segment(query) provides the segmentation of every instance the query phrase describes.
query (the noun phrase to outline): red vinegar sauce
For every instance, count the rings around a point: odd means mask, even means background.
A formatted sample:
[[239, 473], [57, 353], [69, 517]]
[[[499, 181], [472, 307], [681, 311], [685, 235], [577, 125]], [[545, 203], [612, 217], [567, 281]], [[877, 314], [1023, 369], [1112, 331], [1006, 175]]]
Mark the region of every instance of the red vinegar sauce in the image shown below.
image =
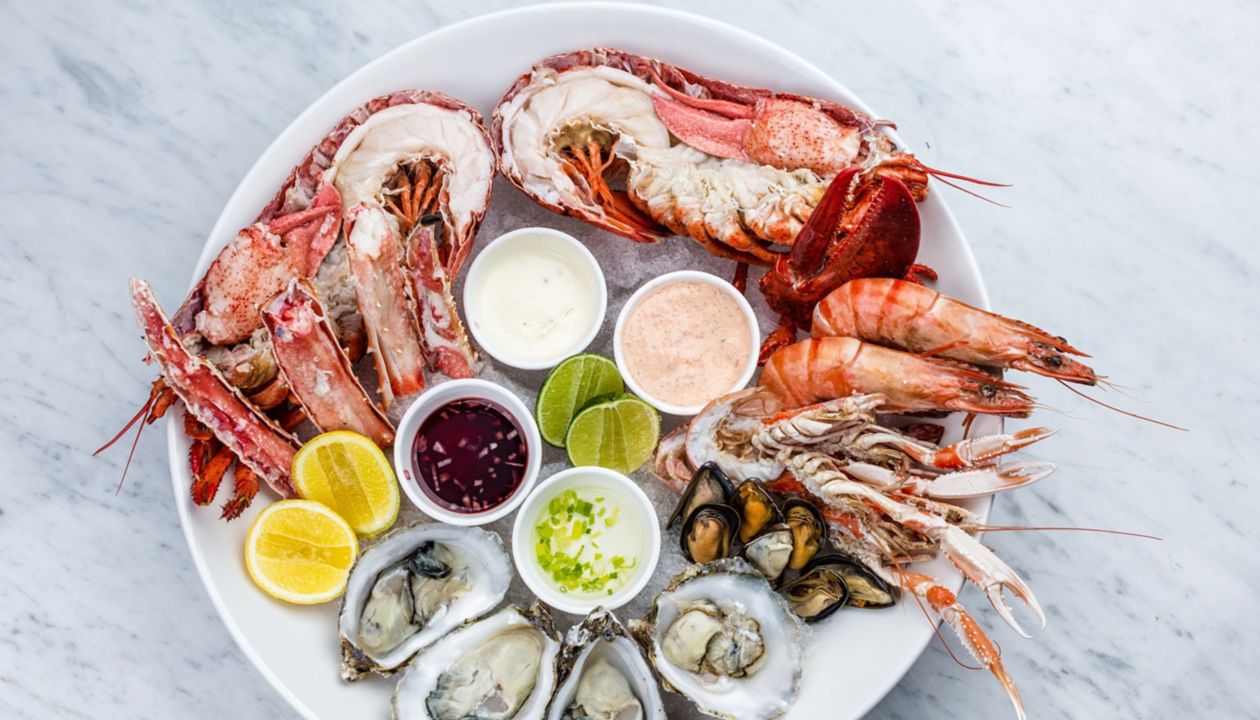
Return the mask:
[[419, 485], [428, 497], [444, 509], [460, 513], [476, 513], [490, 510], [507, 500], [521, 484], [528, 459], [526, 442], [517, 422], [508, 412], [496, 404], [474, 399], [459, 399], [442, 406], [428, 416], [420, 426], [413, 447], [414, 464]]

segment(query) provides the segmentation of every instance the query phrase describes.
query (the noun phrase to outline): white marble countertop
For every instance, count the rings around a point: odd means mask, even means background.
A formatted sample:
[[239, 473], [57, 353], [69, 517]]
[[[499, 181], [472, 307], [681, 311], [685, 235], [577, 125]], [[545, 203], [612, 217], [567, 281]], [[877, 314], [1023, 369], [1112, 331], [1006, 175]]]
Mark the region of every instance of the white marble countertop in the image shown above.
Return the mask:
[[[735, 3], [707, 0], [683, 5], [762, 34], [821, 66], [900, 124], [905, 136], [934, 165], [1013, 182], [1006, 210], [958, 196], [950, 200], [974, 248], [995, 305], [1006, 313], [1066, 331], [1130, 397], [1110, 395], [1123, 405], [1193, 428], [1179, 434], [1088, 405], [1053, 384], [1034, 382], [1035, 390], [1062, 414], [1050, 453], [1063, 468], [1053, 479], [997, 502], [994, 523], [1117, 528], [1161, 535], [1161, 543], [1081, 532], [994, 533], [986, 539], [1034, 584], [1051, 624], [1031, 642], [994, 630], [1031, 713], [1038, 718], [1254, 716], [1260, 628], [1254, 597], [1260, 588], [1254, 516], [1260, 497], [1245, 455], [1260, 447], [1256, 328], [1260, 317], [1257, 140], [1260, 13], [1248, 3], [1131, 3], [1127, 9], [1082, 0], [980, 9], [976, 3]], [[174, 307], [209, 228], [245, 170], [291, 118], [336, 81], [369, 59], [441, 24], [512, 3], [362, 2], [306, 10], [287, 3], [4, 3], [0, 28], [3, 168], [0, 178], [0, 315], [8, 332], [0, 346], [0, 468], [0, 716], [11, 718], [296, 717], [234, 645], [200, 586], [174, 512], [161, 431], [141, 439], [126, 487], [114, 493], [123, 452], [95, 460], [89, 453], [131, 414], [151, 379], [123, 288], [131, 274], [155, 279], [162, 301]], [[965, 671], [934, 643], [872, 715], [878, 717], [1011, 716], [993, 680]]]

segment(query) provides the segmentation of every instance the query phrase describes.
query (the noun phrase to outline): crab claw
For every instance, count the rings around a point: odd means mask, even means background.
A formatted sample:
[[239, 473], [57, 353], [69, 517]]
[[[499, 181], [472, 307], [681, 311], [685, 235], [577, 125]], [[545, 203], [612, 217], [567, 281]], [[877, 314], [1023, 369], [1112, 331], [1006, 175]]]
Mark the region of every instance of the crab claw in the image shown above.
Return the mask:
[[938, 541], [953, 564], [962, 571], [969, 581], [983, 589], [995, 610], [1011, 628], [1025, 638], [1031, 637], [1020, 625], [1015, 618], [1012, 609], [1006, 604], [1003, 591], [1007, 588], [1028, 607], [1037, 617], [1043, 630], [1047, 624], [1045, 614], [1029, 587], [1014, 571], [978, 540], [957, 526], [947, 525], [937, 529]]
[[922, 495], [937, 499], [963, 499], [986, 496], [1026, 486], [1045, 478], [1057, 469], [1056, 465], [1046, 462], [1024, 462], [1020, 461], [981, 467], [948, 473], [922, 483]]

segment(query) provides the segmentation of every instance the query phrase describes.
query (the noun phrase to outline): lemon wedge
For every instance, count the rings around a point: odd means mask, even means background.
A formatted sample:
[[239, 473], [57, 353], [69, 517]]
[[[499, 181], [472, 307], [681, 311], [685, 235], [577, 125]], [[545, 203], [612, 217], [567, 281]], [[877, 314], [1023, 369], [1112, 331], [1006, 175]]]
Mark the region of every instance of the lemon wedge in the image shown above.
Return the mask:
[[341, 595], [346, 587], [350, 570], [358, 554], [358, 539], [349, 524], [329, 508], [319, 503], [306, 500], [282, 500], [267, 506], [255, 519], [247, 532], [245, 548], [245, 563], [249, 575], [260, 588], [277, 599], [296, 604], [315, 604], [329, 601]]
[[350, 431], [335, 431], [319, 435], [303, 446], [294, 457], [292, 477], [294, 486], [300, 497], [324, 504], [346, 520], [358, 535], [369, 538], [389, 528], [397, 519], [400, 503], [398, 483], [390, 463], [383, 451], [368, 438]]

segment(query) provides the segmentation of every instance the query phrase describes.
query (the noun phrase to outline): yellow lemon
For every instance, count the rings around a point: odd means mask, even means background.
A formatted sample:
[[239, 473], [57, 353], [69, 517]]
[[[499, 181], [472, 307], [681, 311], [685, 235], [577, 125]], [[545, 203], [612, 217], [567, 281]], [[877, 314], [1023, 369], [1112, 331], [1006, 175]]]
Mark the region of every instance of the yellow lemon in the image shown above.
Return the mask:
[[351, 568], [358, 555], [358, 539], [349, 524], [329, 508], [319, 503], [305, 500], [282, 500], [267, 506], [256, 518], [247, 532], [245, 548], [245, 562], [248, 573], [260, 588], [275, 598], [297, 604], [317, 604], [334, 599], [344, 592]]
[[294, 457], [292, 476], [294, 487], [302, 498], [326, 505], [347, 521], [357, 534], [366, 537], [371, 537], [389, 528], [397, 519], [400, 503], [398, 483], [390, 463], [383, 451], [368, 438], [350, 431], [335, 431], [319, 435], [303, 446]]

